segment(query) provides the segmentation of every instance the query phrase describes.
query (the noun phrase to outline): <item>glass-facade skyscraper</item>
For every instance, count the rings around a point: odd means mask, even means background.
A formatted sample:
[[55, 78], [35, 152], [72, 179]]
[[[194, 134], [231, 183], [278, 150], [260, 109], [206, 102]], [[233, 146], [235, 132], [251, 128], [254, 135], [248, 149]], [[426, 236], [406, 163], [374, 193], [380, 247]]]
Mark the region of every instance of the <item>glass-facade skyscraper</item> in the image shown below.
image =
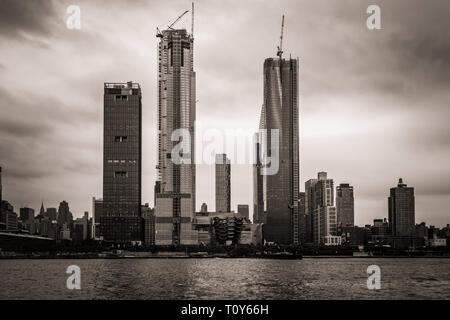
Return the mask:
[[337, 223], [339, 227], [354, 226], [354, 198], [353, 187], [348, 184], [342, 183], [336, 187], [336, 203], [337, 219]]
[[410, 236], [414, 234], [415, 220], [415, 202], [414, 189], [413, 187], [409, 187], [404, 183], [402, 178], [400, 178], [397, 187], [391, 188], [390, 191], [390, 196], [388, 200], [389, 228], [392, 236]]
[[[264, 229], [264, 237], [266, 241], [282, 244], [299, 244], [299, 209], [298, 205], [299, 187], [299, 142], [298, 119], [298, 59], [286, 59], [279, 57], [266, 59], [264, 63], [264, 98], [259, 129], [266, 129], [266, 141], [262, 143], [265, 147], [269, 157], [278, 153], [278, 171], [273, 174], [266, 173], [263, 178], [263, 192], [264, 206], [266, 210], [266, 223]], [[273, 131], [278, 132], [278, 141], [272, 141]], [[271, 154], [271, 149], [278, 150]], [[265, 166], [268, 161], [262, 161]]]
[[229, 159], [226, 156], [226, 154], [217, 154], [215, 164], [215, 186], [216, 212], [231, 212], [231, 167]]
[[105, 83], [104, 88], [104, 147], [103, 170], [103, 200], [101, 211], [96, 207], [95, 223], [100, 219], [100, 235], [105, 241], [118, 242], [135, 242], [142, 241], [141, 194], [142, 122], [142, 99], [140, 84], [131, 82], [125, 83]]
[[[155, 244], [162, 245], [197, 244], [198, 240], [197, 232], [193, 230], [192, 223], [195, 213], [195, 154], [194, 139], [196, 110], [195, 109], [195, 78], [193, 49], [194, 41], [193, 35], [188, 33], [185, 29], [176, 29], [170, 28], [157, 33], [159, 38], [158, 53], [158, 160], [157, 168], [158, 174], [155, 190], [155, 213], [156, 217], [155, 234]], [[176, 149], [182, 146], [182, 150]]]

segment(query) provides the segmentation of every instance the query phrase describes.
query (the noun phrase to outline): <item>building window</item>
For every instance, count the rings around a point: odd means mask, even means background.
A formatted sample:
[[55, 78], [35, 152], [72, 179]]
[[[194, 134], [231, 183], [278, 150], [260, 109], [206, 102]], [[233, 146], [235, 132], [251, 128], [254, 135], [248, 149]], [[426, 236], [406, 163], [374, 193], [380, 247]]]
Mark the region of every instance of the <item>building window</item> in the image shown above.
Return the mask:
[[114, 177], [117, 178], [124, 178], [128, 177], [128, 172], [124, 171], [115, 171], [114, 173]]
[[126, 142], [127, 140], [127, 136], [115, 136], [114, 141], [117, 142]]
[[128, 101], [128, 96], [126, 95], [116, 95], [115, 98], [116, 101]]

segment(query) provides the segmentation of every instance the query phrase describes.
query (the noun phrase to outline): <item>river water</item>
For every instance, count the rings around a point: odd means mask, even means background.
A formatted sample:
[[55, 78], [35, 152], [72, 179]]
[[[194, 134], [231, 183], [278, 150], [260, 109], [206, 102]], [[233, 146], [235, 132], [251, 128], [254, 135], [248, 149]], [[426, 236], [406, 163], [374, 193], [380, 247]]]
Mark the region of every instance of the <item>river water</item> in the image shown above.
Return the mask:
[[[401, 259], [383, 258], [306, 258], [302, 260], [230, 259], [136, 259], [18, 260], [0, 260], [0, 299], [259, 299], [450, 299], [450, 259], [405, 258]], [[367, 289], [367, 269], [368, 265], [379, 265], [381, 272], [381, 290], [371, 290]], [[68, 290], [66, 282], [69, 275], [66, 271], [69, 265], [78, 265], [81, 271], [81, 290]]]

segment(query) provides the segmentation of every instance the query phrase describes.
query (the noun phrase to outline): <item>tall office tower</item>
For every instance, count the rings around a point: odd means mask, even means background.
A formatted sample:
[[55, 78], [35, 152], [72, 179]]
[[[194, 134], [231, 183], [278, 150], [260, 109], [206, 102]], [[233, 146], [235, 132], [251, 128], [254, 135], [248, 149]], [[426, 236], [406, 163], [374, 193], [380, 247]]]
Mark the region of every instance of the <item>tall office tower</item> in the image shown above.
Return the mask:
[[94, 196], [92, 199], [92, 221], [93, 219], [92, 226], [92, 235], [93, 239], [97, 240], [101, 240], [100, 231], [100, 224], [101, 218], [103, 215], [103, 199], [96, 199]]
[[52, 207], [48, 207], [44, 214], [44, 216], [48, 217], [50, 221], [56, 220], [57, 218], [57, 209]]
[[340, 185], [336, 187], [336, 201], [337, 219], [337, 223], [339, 227], [354, 226], [354, 200], [353, 187], [348, 184], [341, 183]]
[[231, 212], [231, 169], [230, 160], [226, 158], [226, 154], [217, 154], [215, 161], [215, 184], [216, 206], [216, 212]]
[[[298, 116], [298, 59], [282, 59], [280, 49], [277, 58], [267, 58], [264, 63], [264, 99], [260, 123], [260, 129], [267, 129], [266, 142], [262, 144], [266, 147], [267, 156], [274, 156], [277, 152], [271, 149], [278, 149], [278, 169], [276, 173], [272, 174], [267, 173], [263, 178], [264, 182], [264, 199], [266, 210], [266, 224], [264, 230], [264, 237], [266, 241], [282, 244], [299, 244], [299, 234], [298, 198], [299, 190], [299, 145]], [[272, 141], [272, 134], [279, 132], [278, 141]], [[265, 165], [269, 161], [263, 161]]]
[[158, 76], [158, 176], [155, 208], [156, 222], [155, 230], [156, 236], [155, 241], [156, 245], [163, 245], [198, 244], [197, 232], [192, 225], [192, 220], [195, 215], [195, 135], [195, 79], [193, 49], [194, 42], [193, 33], [189, 34], [185, 29], [176, 29], [172, 28], [156, 33], [159, 39], [158, 52], [159, 57]]
[[142, 215], [144, 222], [144, 243], [147, 245], [155, 245], [155, 218], [154, 209], [149, 207], [148, 203], [144, 204], [146, 205], [142, 205]]
[[140, 85], [131, 81], [126, 83], [104, 83], [104, 146], [103, 169], [103, 207], [100, 219], [100, 235], [106, 241], [126, 243], [142, 241], [141, 197], [142, 147], [142, 95]]
[[238, 204], [237, 207], [238, 215], [239, 213], [240, 217], [245, 218], [248, 222], [249, 218], [249, 206], [245, 204]]
[[299, 214], [299, 240], [301, 244], [308, 242], [307, 239], [307, 227], [306, 212], [306, 208], [305, 204], [306, 200], [306, 193], [304, 192], [299, 192], [298, 200]]
[[328, 243], [327, 239], [331, 236], [337, 236], [337, 226], [336, 207], [332, 206], [319, 206], [316, 210], [318, 218], [317, 223], [317, 229], [315, 233], [316, 238], [315, 239], [315, 243]]
[[61, 201], [59, 206], [58, 211], [57, 221], [59, 226], [63, 226], [65, 224], [69, 225], [72, 221], [73, 223], [73, 217], [71, 212], [70, 211], [69, 207], [68, 202], [64, 201]]
[[388, 198], [389, 224], [390, 231], [392, 236], [410, 236], [413, 234], [415, 225], [415, 206], [414, 187], [408, 187], [403, 182], [402, 178], [399, 178], [398, 186], [390, 189], [390, 197]]
[[[334, 183], [332, 179], [327, 179], [327, 172], [319, 172], [317, 181], [314, 185], [314, 209], [312, 218], [313, 222], [313, 242], [317, 244], [323, 242], [325, 236], [336, 235], [334, 232], [334, 228], [336, 224], [336, 210], [334, 206]], [[327, 233], [332, 232], [331, 235]], [[327, 227], [331, 225], [331, 228]]]
[[265, 223], [265, 219], [264, 210], [265, 212], [264, 203], [264, 179], [261, 168], [262, 168], [261, 158], [260, 151], [261, 146], [259, 133], [255, 133], [253, 138], [254, 150], [253, 176], [253, 223]]
[[25, 223], [30, 223], [34, 220], [35, 210], [31, 208], [25, 207], [24, 208], [20, 208], [20, 213], [19, 217], [22, 222]]
[[316, 208], [315, 187], [318, 180], [316, 179], [311, 179], [305, 182], [305, 223], [306, 243], [310, 243], [314, 242], [314, 213]]

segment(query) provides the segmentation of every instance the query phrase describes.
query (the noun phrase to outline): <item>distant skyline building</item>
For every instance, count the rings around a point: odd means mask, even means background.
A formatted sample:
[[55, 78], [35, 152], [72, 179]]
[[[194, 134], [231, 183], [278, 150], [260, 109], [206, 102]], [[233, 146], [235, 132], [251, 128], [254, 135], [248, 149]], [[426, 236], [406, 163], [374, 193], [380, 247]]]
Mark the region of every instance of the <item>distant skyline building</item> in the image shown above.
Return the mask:
[[[253, 175], [253, 223], [265, 223], [265, 218], [264, 195], [264, 177], [262, 174], [262, 165], [260, 152], [261, 148], [260, 137], [259, 133], [255, 133], [253, 138], [254, 152]], [[260, 117], [263, 118], [263, 115]]]
[[34, 219], [35, 214], [35, 210], [31, 208], [25, 207], [21, 208], [20, 209], [19, 219], [23, 222], [26, 223], [31, 223]]
[[56, 220], [57, 218], [57, 209], [53, 207], [47, 207], [47, 208], [44, 213], [44, 216], [48, 217], [51, 221]]
[[146, 205], [142, 205], [142, 217], [144, 221], [144, 241], [145, 245], [155, 245], [155, 218], [154, 209], [149, 207], [148, 203], [144, 204]]
[[70, 211], [68, 202], [64, 201], [63, 201], [59, 204], [57, 220], [59, 226], [63, 226], [65, 224], [69, 225], [69, 224], [73, 222], [73, 216], [71, 212]]
[[[274, 157], [278, 151], [278, 171], [274, 174], [263, 175], [263, 198], [266, 211], [266, 223], [264, 227], [264, 237], [266, 241], [282, 244], [299, 244], [299, 216], [298, 205], [299, 183], [299, 156], [298, 105], [298, 59], [285, 59], [280, 56], [276, 58], [267, 58], [264, 63], [264, 99], [261, 114], [260, 129], [267, 129], [266, 139], [261, 145], [265, 146], [265, 155]], [[271, 139], [278, 132], [278, 142]], [[258, 140], [262, 141], [264, 137], [260, 136]], [[266, 165], [269, 161], [261, 161]], [[268, 166], [274, 166], [273, 162]], [[274, 155], [270, 153], [274, 150]]]
[[299, 192], [298, 200], [299, 214], [299, 242], [303, 244], [308, 242], [307, 239], [307, 229], [306, 208], [306, 193], [304, 192]]
[[217, 154], [215, 158], [215, 190], [216, 212], [231, 212], [231, 166], [230, 161], [225, 154]]
[[45, 214], [45, 210], [44, 205], [42, 200], [41, 207], [39, 213], [40, 216], [44, 216]]
[[339, 227], [354, 226], [354, 199], [353, 186], [351, 186], [347, 183], [342, 183], [336, 187], [336, 201], [337, 219], [337, 223]]
[[318, 244], [326, 242], [329, 236], [337, 236], [337, 224], [336, 209], [334, 206], [334, 184], [333, 179], [329, 179], [326, 172], [319, 172], [317, 179], [310, 179], [305, 185], [306, 190], [305, 197], [305, 202], [307, 202], [308, 206], [312, 206], [307, 210], [312, 210], [312, 215], [311, 219], [312, 225], [312, 239], [315, 244]]
[[237, 207], [237, 211], [240, 216], [241, 217], [245, 218], [248, 222], [249, 218], [249, 206], [246, 204], [238, 204]]
[[100, 234], [105, 241], [130, 243], [142, 241], [141, 197], [142, 179], [142, 94], [139, 84], [131, 81], [125, 83], [104, 83], [104, 128], [103, 185], [103, 207], [100, 219]]
[[414, 189], [413, 187], [409, 187], [404, 183], [402, 178], [400, 178], [397, 187], [390, 188], [390, 195], [388, 198], [388, 207], [389, 227], [392, 236], [409, 236], [413, 235], [415, 228], [415, 202]]
[[92, 199], [92, 235], [93, 239], [97, 240], [101, 240], [102, 239], [100, 233], [100, 224], [101, 218], [103, 215], [103, 199], [96, 199], [94, 196]]
[[319, 179], [311, 179], [305, 182], [305, 223], [306, 243], [311, 243], [315, 241], [313, 236], [314, 232], [314, 215], [316, 207], [316, 199], [315, 186], [318, 180]]
[[[159, 39], [158, 50], [158, 147], [157, 180], [155, 186], [156, 193], [155, 195], [156, 233], [155, 244], [160, 245], [185, 245], [198, 243], [198, 232], [193, 228], [192, 221], [195, 216], [196, 204], [196, 191], [195, 141], [196, 95], [196, 75], [194, 69], [194, 37], [184, 29], [169, 28], [157, 33]], [[182, 150], [175, 151], [182, 145]]]

